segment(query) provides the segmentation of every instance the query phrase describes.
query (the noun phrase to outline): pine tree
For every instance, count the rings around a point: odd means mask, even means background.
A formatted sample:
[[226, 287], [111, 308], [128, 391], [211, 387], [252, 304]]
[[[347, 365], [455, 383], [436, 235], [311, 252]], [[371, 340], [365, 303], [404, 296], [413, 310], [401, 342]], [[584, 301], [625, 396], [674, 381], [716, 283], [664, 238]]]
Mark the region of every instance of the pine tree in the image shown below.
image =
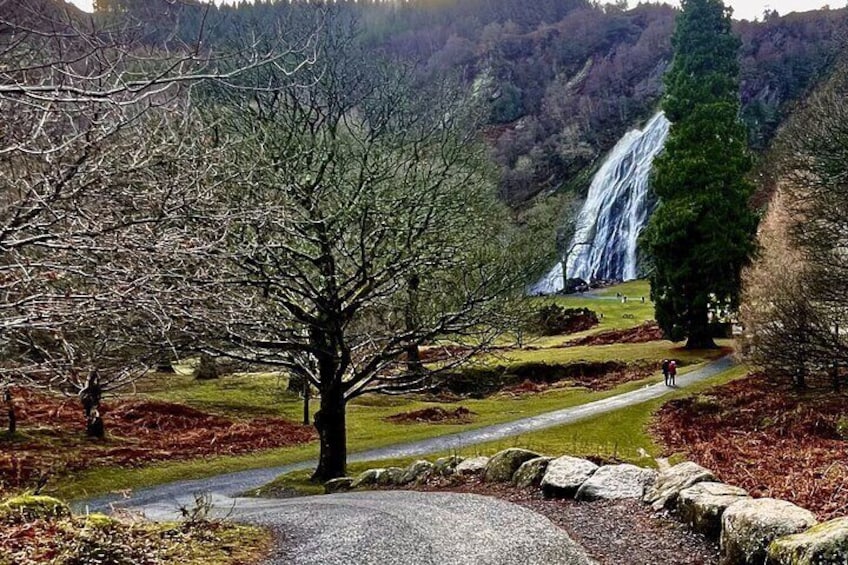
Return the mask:
[[660, 202], [643, 235], [642, 245], [651, 261], [651, 293], [656, 305], [656, 318], [667, 336], [676, 341], [687, 338], [687, 348], [715, 347], [708, 318], [711, 310], [736, 307], [740, 290], [740, 272], [752, 253], [757, 220], [747, 203], [753, 188], [746, 179], [751, 163], [746, 144], [746, 131], [739, 118], [737, 51], [741, 42], [731, 33], [730, 10], [719, 0], [683, 0], [673, 40], [675, 55], [665, 79], [666, 89], [663, 108], [672, 125], [664, 153], [655, 162], [652, 186]]

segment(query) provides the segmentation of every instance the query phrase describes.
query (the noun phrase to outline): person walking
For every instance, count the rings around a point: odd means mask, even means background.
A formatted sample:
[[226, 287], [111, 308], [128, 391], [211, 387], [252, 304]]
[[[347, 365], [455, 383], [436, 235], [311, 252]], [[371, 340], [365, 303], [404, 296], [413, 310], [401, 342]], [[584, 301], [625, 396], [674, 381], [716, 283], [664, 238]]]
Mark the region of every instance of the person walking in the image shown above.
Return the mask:
[[669, 374], [669, 378], [670, 386], [672, 387], [676, 386], [675, 380], [676, 376], [677, 368], [676, 361], [672, 359], [669, 363], [669, 369], [668, 367]]
[[661, 367], [662, 367], [662, 371], [664, 378], [664, 382], [666, 386], [669, 386], [669, 360], [667, 359], [663, 359]]

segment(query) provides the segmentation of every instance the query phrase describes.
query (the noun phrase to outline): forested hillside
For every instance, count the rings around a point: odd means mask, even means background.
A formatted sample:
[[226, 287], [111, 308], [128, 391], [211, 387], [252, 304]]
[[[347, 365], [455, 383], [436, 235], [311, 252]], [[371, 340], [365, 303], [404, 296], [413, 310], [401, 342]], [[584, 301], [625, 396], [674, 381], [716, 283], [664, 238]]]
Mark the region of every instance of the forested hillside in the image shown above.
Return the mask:
[[[597, 159], [628, 129], [655, 113], [662, 90], [662, 77], [670, 61], [675, 9], [663, 4], [642, 4], [631, 10], [584, 0], [413, 0], [406, 2], [334, 3], [339, 18], [355, 22], [367, 47], [383, 55], [417, 64], [422, 81], [447, 74], [460, 78], [471, 91], [486, 97], [489, 106], [483, 130], [500, 170], [501, 195], [506, 202], [519, 206], [541, 192], [568, 187], [581, 191]], [[788, 14], [767, 13], [762, 22], [736, 22], [735, 31], [741, 36], [741, 94], [743, 116], [750, 133], [750, 146], [756, 150], [765, 149], [791, 108], [827, 71], [839, 46], [848, 11], [841, 9]], [[292, 3], [271, 1], [247, 2], [216, 8], [195, 0], [96, 0], [97, 18], [108, 19], [110, 12], [129, 11], [137, 17], [150, 41], [187, 44], [204, 35], [215, 41], [231, 41], [256, 22], [279, 21], [280, 14], [292, 11]]]

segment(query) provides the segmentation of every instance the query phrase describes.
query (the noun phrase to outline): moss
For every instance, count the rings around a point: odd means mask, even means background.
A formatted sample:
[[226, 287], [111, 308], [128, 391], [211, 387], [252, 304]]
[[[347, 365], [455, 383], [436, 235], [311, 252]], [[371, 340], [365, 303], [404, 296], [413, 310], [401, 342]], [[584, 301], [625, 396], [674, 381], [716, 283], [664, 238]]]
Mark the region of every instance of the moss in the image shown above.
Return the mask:
[[5, 500], [0, 506], [0, 511], [5, 517], [24, 520], [46, 519], [45, 520], [70, 516], [70, 509], [65, 503], [55, 498], [47, 496], [25, 494]]
[[85, 516], [83, 519], [84, 526], [88, 527], [104, 529], [114, 526], [116, 522], [113, 518], [101, 513], [92, 513]]

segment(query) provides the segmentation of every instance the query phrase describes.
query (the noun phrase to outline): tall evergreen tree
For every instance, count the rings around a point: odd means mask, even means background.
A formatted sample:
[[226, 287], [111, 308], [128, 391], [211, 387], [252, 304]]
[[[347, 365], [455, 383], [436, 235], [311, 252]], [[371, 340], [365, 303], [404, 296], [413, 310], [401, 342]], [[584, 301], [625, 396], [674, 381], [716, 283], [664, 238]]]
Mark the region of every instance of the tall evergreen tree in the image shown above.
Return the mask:
[[745, 177], [751, 165], [746, 143], [746, 131], [739, 119], [737, 52], [741, 42], [731, 33], [731, 11], [719, 0], [683, 0], [673, 40], [675, 56], [665, 79], [667, 89], [662, 108], [673, 123], [665, 150], [654, 164], [653, 189], [661, 201], [643, 236], [642, 244], [652, 262], [651, 290], [656, 306], [656, 318], [668, 337], [676, 341], [687, 338], [687, 348], [715, 347], [709, 322], [709, 310], [736, 307], [739, 295], [741, 269], [752, 253], [757, 220], [747, 203], [753, 188]]

